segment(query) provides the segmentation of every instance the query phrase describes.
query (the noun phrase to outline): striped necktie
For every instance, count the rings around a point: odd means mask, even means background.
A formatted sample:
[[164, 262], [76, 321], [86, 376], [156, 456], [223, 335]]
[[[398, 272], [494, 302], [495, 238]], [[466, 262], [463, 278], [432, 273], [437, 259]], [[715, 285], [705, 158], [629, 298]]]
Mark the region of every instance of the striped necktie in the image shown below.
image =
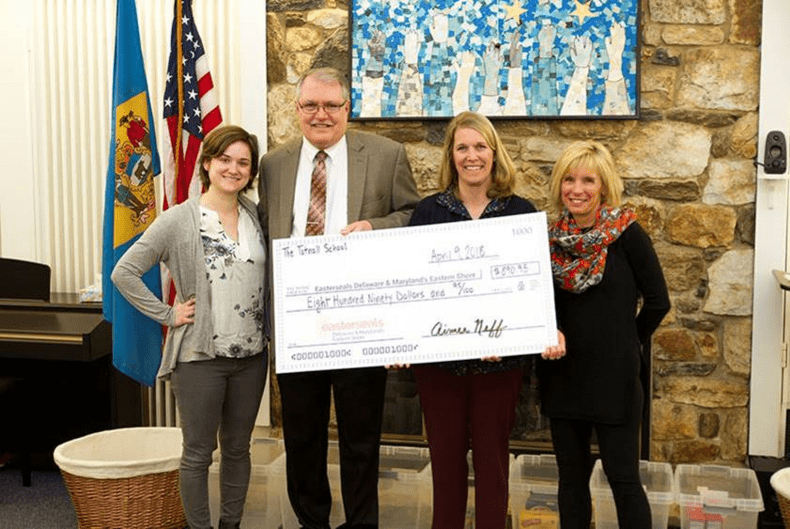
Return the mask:
[[327, 153], [322, 150], [316, 154], [314, 161], [315, 165], [312, 173], [311, 182], [311, 195], [307, 218], [305, 234], [309, 236], [324, 235], [326, 210], [326, 179], [327, 177], [325, 161], [327, 157]]

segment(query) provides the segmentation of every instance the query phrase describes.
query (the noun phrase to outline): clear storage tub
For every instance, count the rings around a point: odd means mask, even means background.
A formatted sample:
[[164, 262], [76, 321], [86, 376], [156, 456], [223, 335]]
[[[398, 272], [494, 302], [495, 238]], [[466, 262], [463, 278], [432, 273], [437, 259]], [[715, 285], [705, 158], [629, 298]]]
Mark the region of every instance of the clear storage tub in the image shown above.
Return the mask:
[[681, 464], [676, 467], [674, 477], [682, 529], [757, 529], [759, 511], [764, 509], [761, 491], [754, 470], [742, 468], [733, 468], [715, 465], [695, 465]]
[[516, 457], [510, 468], [510, 502], [512, 527], [530, 527], [530, 529], [559, 529], [559, 515], [557, 499], [558, 491], [558, 472], [555, 455], [551, 454], [533, 455], [526, 454]]
[[[640, 465], [640, 479], [649, 501], [652, 519], [652, 529], [667, 529], [670, 508], [675, 501], [673, 474], [671, 464], [663, 462], [652, 462], [641, 460]], [[618, 523], [616, 509], [611, 489], [600, 459], [598, 459], [594, 467], [590, 482], [590, 487], [594, 505], [595, 525], [596, 529], [618, 529]]]

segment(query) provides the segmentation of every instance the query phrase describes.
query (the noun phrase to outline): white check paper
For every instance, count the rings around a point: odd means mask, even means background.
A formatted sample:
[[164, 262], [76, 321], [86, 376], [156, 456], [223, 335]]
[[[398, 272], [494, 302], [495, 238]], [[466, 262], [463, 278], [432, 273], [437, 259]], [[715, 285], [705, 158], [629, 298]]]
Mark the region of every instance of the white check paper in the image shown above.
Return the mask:
[[280, 373], [455, 360], [539, 353], [557, 340], [545, 212], [490, 219], [355, 233], [345, 237], [338, 235], [273, 240], [273, 253], [276, 369]]

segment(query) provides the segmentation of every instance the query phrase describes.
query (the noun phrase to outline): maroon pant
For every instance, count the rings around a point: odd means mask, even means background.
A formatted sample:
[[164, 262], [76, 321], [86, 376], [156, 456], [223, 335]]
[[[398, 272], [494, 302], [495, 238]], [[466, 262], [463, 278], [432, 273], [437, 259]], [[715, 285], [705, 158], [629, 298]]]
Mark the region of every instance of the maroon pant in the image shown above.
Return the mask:
[[458, 376], [445, 369], [429, 365], [413, 366], [424, 414], [431, 459], [433, 486], [433, 529], [463, 529], [466, 511], [468, 474], [467, 453], [471, 446], [475, 480], [475, 527], [489, 529], [505, 529], [508, 501], [509, 455], [509, 437], [515, 422], [515, 410], [523, 380], [524, 370], [518, 369], [503, 372]]

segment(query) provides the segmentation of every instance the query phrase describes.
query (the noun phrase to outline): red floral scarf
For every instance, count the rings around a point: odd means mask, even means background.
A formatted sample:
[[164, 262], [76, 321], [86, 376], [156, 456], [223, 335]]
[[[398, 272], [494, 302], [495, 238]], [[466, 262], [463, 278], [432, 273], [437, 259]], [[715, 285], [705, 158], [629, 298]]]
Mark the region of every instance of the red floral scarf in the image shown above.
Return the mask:
[[558, 219], [549, 227], [549, 236], [552, 272], [555, 279], [563, 289], [576, 293], [580, 293], [597, 284], [602, 280], [608, 252], [608, 245], [615, 241], [636, 218], [636, 213], [629, 209], [614, 208], [603, 205], [597, 210], [595, 224], [588, 230], [578, 227], [574, 218], [566, 209]]

